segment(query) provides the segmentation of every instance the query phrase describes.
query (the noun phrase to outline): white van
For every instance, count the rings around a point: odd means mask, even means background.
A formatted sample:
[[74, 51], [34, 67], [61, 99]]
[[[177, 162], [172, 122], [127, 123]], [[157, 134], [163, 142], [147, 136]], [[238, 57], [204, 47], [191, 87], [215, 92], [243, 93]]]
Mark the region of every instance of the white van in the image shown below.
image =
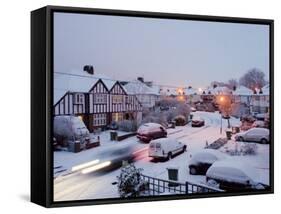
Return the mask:
[[161, 139], [152, 140], [149, 145], [149, 157], [156, 158], [154, 159], [161, 158], [170, 159], [175, 155], [186, 151], [186, 145], [183, 144], [175, 139], [171, 138], [159, 138]]

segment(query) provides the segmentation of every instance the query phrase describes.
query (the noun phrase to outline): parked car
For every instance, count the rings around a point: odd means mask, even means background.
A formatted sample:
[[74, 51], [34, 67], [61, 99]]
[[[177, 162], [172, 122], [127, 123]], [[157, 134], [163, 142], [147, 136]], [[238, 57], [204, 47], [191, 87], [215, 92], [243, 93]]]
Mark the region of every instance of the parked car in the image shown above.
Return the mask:
[[230, 116], [227, 114], [222, 114], [222, 118], [225, 119], [230, 119]]
[[167, 137], [167, 132], [165, 128], [161, 125], [156, 123], [146, 123], [142, 125], [141, 125], [137, 131], [137, 138], [142, 141], [148, 143], [152, 140], [155, 139], [165, 137]]
[[263, 121], [257, 120], [252, 124], [252, 128], [265, 128], [265, 122]]
[[160, 106], [160, 111], [168, 111], [170, 108], [167, 106]]
[[205, 125], [205, 123], [204, 119], [201, 118], [197, 116], [194, 116], [192, 119], [192, 121], [191, 126], [194, 127], [200, 127]]
[[187, 147], [185, 144], [183, 144], [177, 140], [172, 138], [159, 138], [161, 139], [152, 140], [149, 145], [149, 157], [151, 157], [155, 159], [171, 159], [173, 156], [182, 152], [185, 152]]
[[246, 131], [242, 132], [241, 132], [235, 135], [235, 140], [238, 141], [248, 141], [259, 142], [263, 144], [268, 143], [269, 141], [269, 129], [263, 128], [252, 128]]
[[234, 192], [237, 191], [261, 189], [267, 189], [269, 186], [259, 181], [259, 174], [255, 169], [244, 163], [239, 160], [233, 161], [235, 160], [222, 160], [214, 163], [207, 171], [206, 176], [206, 180], [209, 185], [221, 189]]
[[189, 162], [189, 170], [190, 174], [195, 175], [205, 175], [210, 166], [215, 162], [219, 160], [222, 160], [227, 158], [227, 156], [221, 152], [217, 150], [211, 149], [204, 149], [198, 152], [193, 155]]
[[191, 112], [196, 112], [197, 111], [195, 107], [190, 107]]

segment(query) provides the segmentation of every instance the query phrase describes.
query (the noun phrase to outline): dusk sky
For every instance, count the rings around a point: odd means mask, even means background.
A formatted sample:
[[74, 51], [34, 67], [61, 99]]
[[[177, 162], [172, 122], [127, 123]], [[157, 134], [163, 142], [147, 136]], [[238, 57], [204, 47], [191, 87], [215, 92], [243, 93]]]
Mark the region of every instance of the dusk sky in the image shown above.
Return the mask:
[[132, 80], [141, 75], [146, 80], [165, 85], [203, 87], [208, 86], [211, 81], [226, 81], [233, 78], [239, 79], [247, 70], [254, 67], [264, 71], [268, 80], [269, 72], [269, 26], [263, 25], [226, 23], [160, 19], [94, 15], [63, 13], [55, 13], [54, 26], [54, 66], [55, 72], [70, 72], [74, 69], [82, 69], [85, 64], [93, 65], [96, 73], [105, 75], [117, 80]]

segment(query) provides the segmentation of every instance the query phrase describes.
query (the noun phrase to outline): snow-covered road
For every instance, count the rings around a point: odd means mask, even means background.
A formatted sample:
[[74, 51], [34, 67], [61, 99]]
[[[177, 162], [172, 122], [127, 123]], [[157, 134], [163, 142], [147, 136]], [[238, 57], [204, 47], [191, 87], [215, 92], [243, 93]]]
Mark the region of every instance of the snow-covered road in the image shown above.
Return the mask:
[[[204, 118], [206, 126], [198, 128], [194, 128], [189, 125], [168, 130], [168, 135], [177, 139], [187, 145], [187, 152], [181, 154], [168, 161], [162, 161], [156, 162], [149, 158], [147, 152], [148, 145], [139, 142], [136, 137], [132, 137], [121, 142], [123, 144], [134, 144], [138, 154], [135, 163], [136, 167], [143, 168], [143, 174], [164, 179], [168, 179], [167, 167], [177, 167], [179, 170], [179, 182], [190, 181], [201, 184], [205, 182], [205, 176], [194, 176], [189, 174], [188, 164], [191, 154], [205, 147], [206, 142], [211, 143], [215, 140], [221, 137], [225, 137], [225, 130], [227, 126], [227, 121], [221, 118], [220, 113], [200, 112], [195, 112], [194, 115]], [[54, 179], [54, 201], [93, 199], [104, 198], [111, 198], [118, 197], [117, 186], [113, 184], [117, 179], [116, 177], [121, 173], [119, 169], [99, 175], [89, 174], [85, 175], [78, 172], [74, 173], [70, 173], [71, 167], [94, 159], [96, 153], [115, 145], [103, 136], [101, 141], [108, 142], [97, 148], [79, 153], [59, 152], [55, 152], [54, 159], [55, 166], [59, 166], [65, 169], [62, 173], [58, 173], [56, 179]], [[238, 156], [237, 161], [244, 161], [256, 168], [262, 175], [261, 180], [265, 183], [269, 182], [269, 145], [259, 145], [258, 155], [252, 156]], [[231, 125], [239, 125], [240, 121], [231, 117]], [[223, 128], [223, 133], [220, 134], [221, 123]]]

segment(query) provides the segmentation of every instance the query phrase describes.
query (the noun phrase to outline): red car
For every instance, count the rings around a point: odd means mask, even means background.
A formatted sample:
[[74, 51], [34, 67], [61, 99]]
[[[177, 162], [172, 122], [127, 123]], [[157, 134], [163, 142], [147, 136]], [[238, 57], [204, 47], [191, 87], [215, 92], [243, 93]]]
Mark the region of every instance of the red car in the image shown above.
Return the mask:
[[142, 141], [148, 143], [152, 140], [155, 139], [165, 137], [167, 137], [167, 132], [165, 128], [161, 125], [156, 123], [148, 123], [141, 125], [137, 131], [137, 138]]
[[192, 120], [191, 126], [194, 127], [200, 127], [205, 125], [205, 123], [204, 119], [203, 119], [199, 117], [194, 117]]

